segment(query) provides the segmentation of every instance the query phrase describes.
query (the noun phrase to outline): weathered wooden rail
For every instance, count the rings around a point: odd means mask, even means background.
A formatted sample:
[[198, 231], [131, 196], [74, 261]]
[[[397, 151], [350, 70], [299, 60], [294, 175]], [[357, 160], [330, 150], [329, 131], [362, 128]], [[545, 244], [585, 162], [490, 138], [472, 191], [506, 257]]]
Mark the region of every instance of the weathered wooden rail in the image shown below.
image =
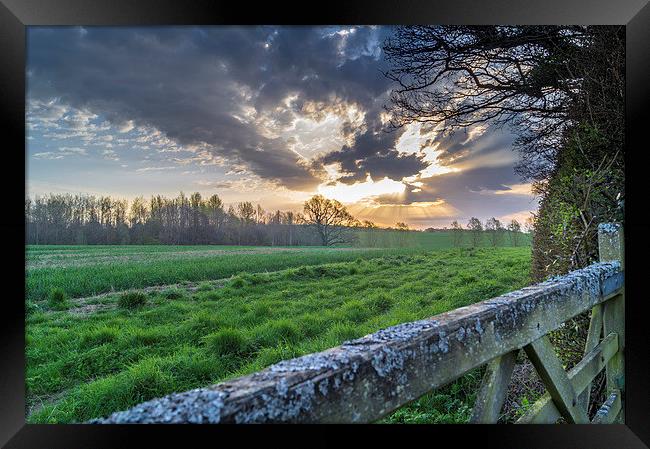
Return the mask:
[[[472, 369], [487, 363], [487, 368], [470, 422], [482, 423], [497, 422], [518, 351], [523, 348], [546, 387], [547, 393], [517, 422], [524, 423], [554, 423], [561, 417], [571, 423], [588, 423], [587, 410], [591, 382], [602, 369], [606, 370], [607, 398], [592, 423], [622, 422], [624, 398], [624, 284], [622, 227], [617, 224], [605, 224], [598, 227], [601, 262], [545, 282], [423, 320], [394, 326], [325, 351], [282, 362], [250, 375], [215, 385], [151, 400], [92, 423], [253, 423], [278, 422], [372, 422], [428, 392], [452, 381]], [[591, 308], [592, 312], [584, 359], [566, 373], [546, 335], [566, 321]]]

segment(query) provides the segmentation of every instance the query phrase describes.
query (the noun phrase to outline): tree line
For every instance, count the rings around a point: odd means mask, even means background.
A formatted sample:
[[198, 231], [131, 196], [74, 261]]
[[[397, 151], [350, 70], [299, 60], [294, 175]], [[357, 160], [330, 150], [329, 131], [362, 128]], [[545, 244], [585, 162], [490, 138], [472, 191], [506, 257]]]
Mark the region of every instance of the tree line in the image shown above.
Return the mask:
[[27, 243], [32, 244], [222, 244], [245, 245], [308, 245], [319, 244], [316, 236], [302, 225], [302, 217], [292, 211], [266, 211], [259, 205], [254, 205], [250, 202], [242, 202], [226, 207], [218, 194], [205, 198], [198, 192], [188, 196], [181, 192], [177, 197], [172, 198], [156, 195], [147, 200], [142, 195], [130, 201], [105, 196], [53, 194], [26, 200], [25, 205]]
[[484, 225], [477, 217], [471, 217], [464, 229], [455, 219], [451, 224], [452, 240], [453, 246], [457, 247], [462, 246], [466, 236], [468, 236], [470, 246], [475, 247], [479, 246], [486, 235], [491, 246], [502, 246], [507, 236], [512, 246], [520, 246], [522, 242], [522, 226], [516, 219], [512, 219], [505, 227], [499, 219], [493, 217], [487, 220]]
[[[381, 239], [378, 226], [370, 221], [360, 221], [354, 218], [340, 202], [316, 195], [304, 203], [302, 212], [276, 210], [268, 212], [259, 205], [246, 201], [226, 206], [217, 194], [205, 198], [197, 192], [187, 196], [183, 192], [173, 198], [155, 195], [146, 200], [142, 195], [130, 201], [107, 196], [52, 194], [25, 199], [26, 244], [196, 244], [310, 246], [315, 245], [405, 246], [412, 243], [405, 233]], [[409, 231], [407, 224], [397, 223], [396, 227], [388, 230]], [[366, 229], [367, 233], [360, 233], [359, 229]]]
[[[415, 232], [405, 222], [398, 222], [392, 227], [381, 227], [369, 220], [361, 221], [352, 216], [341, 202], [316, 195], [306, 201], [301, 212], [275, 210], [266, 212], [261, 205], [245, 201], [226, 206], [217, 194], [204, 198], [197, 192], [187, 196], [182, 192], [175, 198], [154, 195], [147, 200], [140, 196], [131, 201], [105, 196], [54, 194], [25, 199], [26, 244], [175, 244], [179, 245], [198, 244], [280, 246], [320, 246], [351, 245], [363, 247], [403, 247], [416, 245]], [[465, 230], [454, 220], [451, 228], [454, 246], [462, 246], [465, 232], [469, 234], [471, 246], [479, 246], [486, 234], [493, 247], [503, 245], [506, 230], [513, 246], [519, 246], [522, 228], [515, 219], [505, 229], [497, 218], [492, 218], [483, 226], [479, 219], [472, 217]]]

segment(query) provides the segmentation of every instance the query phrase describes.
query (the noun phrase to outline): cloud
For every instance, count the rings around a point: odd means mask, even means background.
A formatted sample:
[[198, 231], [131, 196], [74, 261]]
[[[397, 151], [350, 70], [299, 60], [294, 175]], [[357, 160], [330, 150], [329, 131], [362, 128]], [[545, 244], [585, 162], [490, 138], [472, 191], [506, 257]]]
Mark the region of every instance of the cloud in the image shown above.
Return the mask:
[[[212, 179], [201, 173], [201, 186], [250, 192], [259, 189], [265, 192], [304, 194], [328, 188], [352, 199], [364, 192], [364, 207], [381, 208], [381, 215], [391, 208], [428, 219], [447, 213], [463, 216], [473, 210], [499, 217], [527, 209], [529, 198], [513, 172], [512, 134], [484, 125], [446, 135], [443, 127], [426, 124], [386, 133], [387, 114], [384, 109], [392, 84], [381, 74], [386, 68], [380, 43], [391, 33], [391, 27], [205, 27], [124, 28], [90, 27], [81, 32], [77, 28], [41, 27], [28, 29], [27, 67], [29, 72], [27, 121], [30, 144], [34, 136], [46, 143], [52, 141], [96, 148], [95, 157], [119, 161], [113, 145], [128, 162], [139, 159], [151, 166], [134, 170], [139, 173], [180, 168], [184, 173], [205, 168], [219, 177]], [[37, 159], [60, 159], [76, 155], [59, 151], [42, 151], [32, 156]], [[386, 190], [372, 192], [372, 186], [386, 186]]]
[[384, 132], [377, 123], [375, 128], [367, 131], [357, 137], [352, 145], [345, 145], [340, 150], [331, 152], [320, 158], [318, 162], [325, 165], [339, 163], [343, 173], [339, 181], [350, 184], [360, 181], [365, 180], [368, 175], [375, 179], [382, 179], [386, 177], [396, 180], [411, 176], [425, 169], [430, 164], [424, 160], [424, 154], [402, 154], [395, 147], [402, 132]]
[[120, 159], [115, 151], [110, 149], [107, 149], [102, 151], [102, 155], [104, 159], [114, 161], [119, 161]]
[[504, 195], [502, 194], [513, 195], [524, 195], [529, 196], [533, 195], [532, 190], [532, 184], [528, 183], [522, 184], [515, 184], [508, 186], [508, 190], [498, 190], [493, 193], [498, 194]]
[[35, 121], [39, 121], [44, 124], [55, 122], [63, 118], [69, 109], [55, 100], [45, 101], [41, 99], [33, 99], [28, 102], [28, 109], [31, 113], [28, 117], [28, 123], [34, 123]]
[[532, 218], [532, 213], [530, 209], [527, 209], [515, 212], [503, 216], [497, 217], [502, 223], [507, 224], [513, 220], [517, 220], [523, 228], [527, 221]]
[[427, 145], [435, 147], [438, 153], [438, 162], [443, 165], [455, 166], [462, 169], [480, 166], [500, 166], [511, 165], [516, 158], [516, 154], [512, 149], [514, 137], [511, 133], [502, 128], [489, 128], [484, 125], [478, 125], [470, 128], [449, 133], [441, 132], [435, 132]]
[[[300, 157], [290, 149], [286, 139], [270, 136], [256, 118], [265, 117], [266, 121], [279, 129], [289, 127], [301, 114], [305, 104], [340, 102], [359, 105], [365, 109], [376, 106], [373, 102], [388, 90], [388, 82], [381, 74], [378, 60], [379, 48], [385, 29], [364, 27], [345, 33], [327, 33], [319, 27], [191, 27], [150, 28], [87, 28], [84, 35], [73, 29], [42, 28], [29, 30], [28, 66], [31, 74], [29, 96], [33, 98], [59, 97], [63, 103], [85, 111], [103, 114], [123, 132], [131, 132], [135, 123], [149, 126], [182, 145], [208, 143], [211, 152], [234, 163], [243, 163], [256, 175], [292, 189], [305, 190], [319, 185], [321, 173], [318, 168], [302, 162]], [[386, 160], [394, 155], [384, 150], [381, 158], [370, 158], [362, 170], [385, 172]], [[290, 106], [277, 109], [290, 95], [296, 99]], [[407, 159], [398, 161], [402, 166], [416, 161]], [[237, 118], [250, 115], [251, 121], [243, 122]]]
[[157, 167], [147, 167], [136, 169], [135, 171], [139, 173], [155, 171], [161, 171], [172, 170], [176, 168], [178, 168], [174, 166], [161, 166]]
[[52, 152], [38, 152], [40, 153], [35, 153], [33, 156], [34, 159], [60, 159], [64, 158], [64, 156], [58, 153]]
[[55, 152], [41, 152], [33, 154], [33, 159], [50, 159], [48, 160], [62, 159], [69, 156], [87, 156], [87, 152], [84, 148], [70, 147], [61, 147]]
[[525, 194], [522, 188], [517, 185], [519, 179], [510, 165], [499, 167], [481, 167], [443, 174], [420, 180], [422, 184], [416, 189], [409, 189], [403, 199], [403, 203], [421, 202], [443, 200], [452, 205], [458, 210], [457, 218], [468, 219], [471, 215], [483, 218], [495, 216], [502, 216], [525, 210], [534, 210], [537, 206], [537, 199], [531, 194]]
[[118, 131], [121, 133], [126, 133], [134, 129], [135, 125], [133, 120], [128, 120], [118, 127]]

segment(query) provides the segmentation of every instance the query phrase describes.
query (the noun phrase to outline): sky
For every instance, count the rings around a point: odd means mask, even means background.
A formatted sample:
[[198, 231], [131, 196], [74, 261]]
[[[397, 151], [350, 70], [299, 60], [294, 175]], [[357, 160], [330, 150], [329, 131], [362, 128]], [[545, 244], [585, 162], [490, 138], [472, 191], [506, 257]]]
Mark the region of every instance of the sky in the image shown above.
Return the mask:
[[394, 85], [383, 74], [388, 68], [380, 46], [393, 30], [384, 26], [338, 27], [209, 26], [205, 27], [27, 27], [27, 94], [26, 130], [27, 194], [74, 193], [131, 198], [156, 194], [175, 196], [180, 192], [219, 195], [226, 204], [248, 201], [261, 204], [266, 210], [300, 210], [304, 201], [316, 193], [341, 201], [356, 218], [388, 227], [404, 221], [412, 228], [443, 227], [456, 220], [465, 225], [470, 217], [525, 220], [537, 207], [537, 200], [513, 170], [518, 156], [512, 147], [514, 136], [505, 128], [477, 126], [448, 135], [441, 127], [417, 123], [395, 130], [387, 129], [389, 94]]

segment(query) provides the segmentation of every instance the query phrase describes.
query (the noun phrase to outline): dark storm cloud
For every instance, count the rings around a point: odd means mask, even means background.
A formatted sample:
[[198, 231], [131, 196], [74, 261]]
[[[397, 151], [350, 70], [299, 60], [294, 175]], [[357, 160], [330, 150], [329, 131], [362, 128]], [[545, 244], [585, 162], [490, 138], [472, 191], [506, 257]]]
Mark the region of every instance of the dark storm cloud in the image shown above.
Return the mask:
[[[356, 104], [365, 110], [377, 109], [376, 99], [386, 92], [388, 84], [382, 75], [377, 43], [383, 40], [386, 29], [361, 28], [344, 36], [332, 29], [308, 27], [204, 27], [200, 28], [56, 28], [31, 28], [28, 37], [29, 98], [59, 97], [63, 102], [104, 114], [116, 124], [135, 119], [137, 124], [154, 126], [182, 144], [208, 143], [218, 155], [234, 162], [241, 162], [259, 176], [276, 181], [290, 188], [309, 188], [320, 182], [313, 171], [290, 150], [284, 140], [263, 136], [254, 120], [240, 121], [233, 114], [243, 117], [243, 106], [252, 106], [258, 115], [266, 115], [278, 126], [286, 126], [307, 102], [330, 103], [334, 101]], [[291, 109], [275, 110], [289, 95], [298, 96]], [[368, 162], [368, 166], [381, 170], [382, 160]], [[366, 115], [371, 121], [376, 114]], [[384, 157], [394, 156], [384, 151]]]
[[429, 178], [425, 178], [420, 180], [424, 185], [420, 187], [421, 192], [408, 191], [406, 202], [427, 201], [434, 201], [440, 199], [446, 199], [459, 196], [463, 196], [472, 192], [477, 193], [483, 191], [507, 191], [512, 189], [508, 186], [520, 182], [513, 170], [511, 166], [503, 166], [499, 167], [482, 167], [455, 172], [446, 173]]
[[[153, 126], [181, 144], [207, 144], [214, 155], [244, 167], [261, 177], [292, 189], [309, 190], [321, 182], [323, 164], [340, 163], [345, 175], [340, 181], [348, 183], [364, 180], [368, 174], [374, 179], [390, 178], [398, 180], [416, 174], [428, 165], [418, 154], [401, 154], [394, 148], [403, 131], [385, 133], [379, 119], [391, 85], [381, 72], [386, 69], [379, 46], [391, 31], [388, 27], [360, 27], [353, 32], [337, 27], [271, 27], [53, 28], [34, 27], [28, 30], [28, 99], [59, 98], [62, 103], [101, 114], [118, 126], [132, 120], [137, 125]], [[297, 114], [318, 119], [346, 104], [355, 105], [366, 114], [363, 128], [345, 121], [339, 131], [345, 137], [355, 136], [354, 142], [315, 161], [304, 161], [290, 149], [291, 139], [276, 137], [273, 132], [288, 126]], [[478, 147], [461, 133], [441, 139], [439, 160], [444, 164], [456, 158], [491, 152], [510, 144], [501, 137], [482, 136]], [[295, 100], [289, 104], [284, 101], [290, 96]]]
[[379, 180], [388, 177], [392, 179], [400, 180], [405, 177], [412, 176], [428, 166], [428, 163], [422, 160], [423, 155], [411, 154], [405, 155], [400, 153], [394, 148], [400, 133], [395, 132], [389, 133], [383, 131], [378, 127], [369, 130], [358, 136], [352, 146], [344, 146], [338, 151], [331, 152], [321, 158], [318, 162], [325, 164], [340, 163], [341, 169], [345, 174], [339, 181], [350, 184], [365, 180], [368, 174], [375, 180]]
[[[116, 123], [133, 119], [139, 124], [152, 125], [183, 144], [208, 143], [223, 157], [246, 163], [250, 169], [263, 177], [280, 181], [291, 187], [297, 187], [314, 182], [313, 175], [296, 161], [296, 157], [277, 139], [266, 138], [233, 117], [232, 113], [241, 110], [245, 92], [232, 84], [252, 71], [257, 43], [262, 43], [265, 35], [260, 29], [246, 35], [237, 29], [227, 29], [219, 49], [214, 46], [215, 41], [198, 32], [178, 29], [136, 30], [90, 28], [85, 33], [75, 29], [57, 30], [36, 29], [30, 32], [29, 46], [30, 94], [56, 96], [76, 107], [84, 107], [103, 114]], [[238, 55], [230, 48], [236, 43], [247, 58], [234, 59]], [[230, 71], [236, 72], [237, 76], [228, 75]]]

